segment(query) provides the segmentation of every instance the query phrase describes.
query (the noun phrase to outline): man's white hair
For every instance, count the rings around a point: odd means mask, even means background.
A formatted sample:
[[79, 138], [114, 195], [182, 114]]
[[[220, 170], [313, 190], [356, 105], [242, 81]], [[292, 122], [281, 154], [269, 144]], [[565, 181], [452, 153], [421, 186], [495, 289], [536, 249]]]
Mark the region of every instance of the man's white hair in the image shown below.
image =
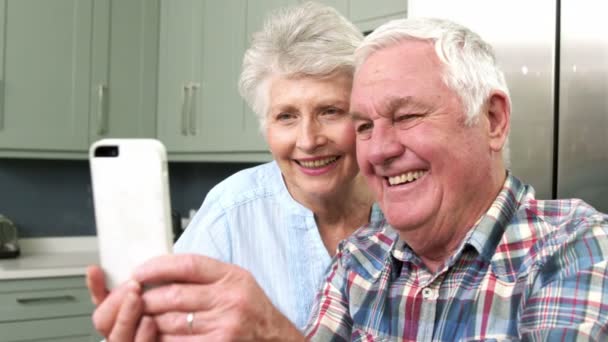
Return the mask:
[[[442, 79], [447, 86], [458, 94], [465, 110], [467, 125], [472, 125], [476, 123], [480, 112], [492, 91], [497, 90], [502, 91], [506, 96], [510, 104], [509, 92], [503, 72], [498, 68], [492, 47], [477, 34], [463, 26], [447, 20], [428, 18], [410, 18], [391, 21], [379, 27], [366, 37], [355, 53], [356, 67], [360, 66], [373, 52], [392, 46], [405, 40], [419, 40], [432, 42], [439, 60], [444, 64]], [[503, 148], [502, 153], [504, 163], [508, 168], [509, 162], [508, 138]]]

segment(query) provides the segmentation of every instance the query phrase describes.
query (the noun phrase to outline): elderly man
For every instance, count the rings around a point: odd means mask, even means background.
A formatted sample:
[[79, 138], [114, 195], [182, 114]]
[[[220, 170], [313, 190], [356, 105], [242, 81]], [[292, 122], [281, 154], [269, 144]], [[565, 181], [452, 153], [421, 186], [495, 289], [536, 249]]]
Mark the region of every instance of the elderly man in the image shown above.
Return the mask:
[[493, 340], [608, 340], [608, 217], [579, 200], [536, 201], [533, 188], [524, 184], [507, 170], [508, 159], [506, 149], [510, 118], [510, 100], [502, 72], [496, 66], [491, 47], [472, 31], [450, 22], [428, 19], [407, 19], [390, 22], [369, 35], [357, 52], [358, 64], [351, 96], [351, 109], [357, 132], [357, 155], [360, 168], [374, 191], [387, 222], [365, 228], [342, 243], [322, 289], [308, 329], [308, 337], [315, 340], [418, 341]]
[[[536, 201], [533, 190], [507, 171], [506, 147], [510, 118], [510, 101], [504, 77], [495, 64], [491, 47], [470, 30], [449, 22], [429, 19], [408, 19], [387, 23], [368, 36], [356, 54], [359, 62], [355, 75], [350, 105], [357, 134], [357, 160], [387, 219], [363, 228], [341, 244], [317, 299], [306, 333], [308, 339], [321, 341], [336, 340], [376, 341], [401, 340], [417, 341], [538, 340], [608, 340], [608, 217], [579, 200]], [[205, 290], [179, 300], [187, 291], [175, 286], [165, 286], [146, 292], [134, 308], [150, 316], [138, 323], [139, 315], [117, 315], [116, 326], [139, 326], [137, 336], [146, 341], [159, 333], [164, 341], [183, 340], [259, 340], [302, 341], [305, 337], [274, 307], [250, 275], [237, 267], [201, 256], [170, 256], [160, 257], [141, 266], [133, 275], [139, 284], [158, 283], [202, 284]], [[196, 318], [186, 313], [200, 305]]]

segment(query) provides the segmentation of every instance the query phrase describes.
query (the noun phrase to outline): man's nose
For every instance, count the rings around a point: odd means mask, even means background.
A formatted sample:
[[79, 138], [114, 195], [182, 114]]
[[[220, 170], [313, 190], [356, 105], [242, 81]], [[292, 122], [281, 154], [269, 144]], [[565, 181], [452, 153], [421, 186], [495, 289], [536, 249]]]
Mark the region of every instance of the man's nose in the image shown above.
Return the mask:
[[313, 152], [317, 148], [327, 143], [327, 139], [323, 132], [322, 127], [317, 123], [311, 120], [307, 120], [302, 122], [298, 130], [298, 134], [296, 138], [296, 144], [297, 148], [303, 151], [308, 152]]
[[376, 127], [368, 143], [370, 147], [368, 156], [371, 163], [375, 165], [383, 165], [402, 155], [405, 151], [405, 147], [398, 138], [398, 132], [396, 132], [394, 127], [389, 126], [387, 127]]

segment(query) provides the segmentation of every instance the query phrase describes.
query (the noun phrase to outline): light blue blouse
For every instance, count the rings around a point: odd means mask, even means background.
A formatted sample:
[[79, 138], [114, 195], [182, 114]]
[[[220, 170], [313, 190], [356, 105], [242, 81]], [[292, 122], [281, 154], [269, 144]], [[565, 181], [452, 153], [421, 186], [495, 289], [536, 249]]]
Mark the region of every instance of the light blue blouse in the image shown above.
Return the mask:
[[[315, 222], [313, 212], [295, 201], [288, 192], [277, 164], [272, 162], [243, 170], [231, 176], [214, 187], [207, 195], [201, 207], [174, 247], [175, 253], [194, 253], [210, 256], [225, 262], [232, 263], [247, 269], [252, 274], [276, 307], [284, 314], [301, 330], [305, 327], [318, 288], [331, 259], [322, 241]], [[373, 222], [384, 219], [378, 207], [374, 204], [370, 218]]]

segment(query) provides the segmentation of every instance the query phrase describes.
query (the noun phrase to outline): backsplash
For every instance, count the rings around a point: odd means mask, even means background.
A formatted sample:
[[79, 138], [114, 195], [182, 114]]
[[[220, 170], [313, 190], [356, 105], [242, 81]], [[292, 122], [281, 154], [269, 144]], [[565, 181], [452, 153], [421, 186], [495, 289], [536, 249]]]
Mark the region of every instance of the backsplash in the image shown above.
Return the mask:
[[[90, 174], [88, 161], [5, 159], [0, 159], [0, 213], [8, 217], [17, 224], [20, 237], [53, 237], [95, 235], [94, 217], [91, 193]], [[208, 191], [217, 183], [239, 170], [256, 165], [252, 163], [170, 163], [169, 168], [172, 209], [186, 216], [189, 209], [198, 209]]]

